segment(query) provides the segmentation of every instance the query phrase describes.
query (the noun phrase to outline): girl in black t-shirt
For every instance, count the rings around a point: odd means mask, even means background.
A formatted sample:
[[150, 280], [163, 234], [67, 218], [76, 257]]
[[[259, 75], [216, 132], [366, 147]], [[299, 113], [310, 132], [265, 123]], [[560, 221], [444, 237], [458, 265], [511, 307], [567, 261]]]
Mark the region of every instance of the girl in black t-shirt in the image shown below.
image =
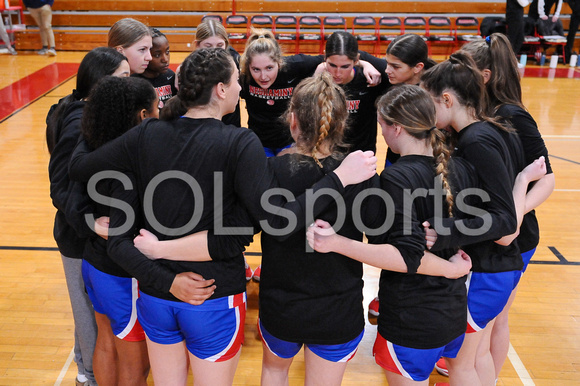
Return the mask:
[[82, 260], [86, 238], [92, 233], [83, 217], [70, 208], [84, 206], [87, 200], [81, 183], [71, 181], [68, 171], [69, 161], [81, 132], [81, 120], [86, 99], [93, 88], [101, 78], [110, 75], [128, 78], [130, 70], [126, 57], [112, 48], [98, 47], [87, 53], [81, 62], [77, 73], [75, 90], [52, 106], [47, 116], [46, 142], [50, 155], [48, 170], [50, 182], [50, 194], [53, 204], [57, 210], [55, 217], [53, 234], [61, 256], [75, 324], [75, 354], [78, 370], [77, 382], [92, 385], [96, 384], [93, 365], [93, 354], [102, 355], [103, 351], [95, 346], [97, 330], [93, 308], [84, 288], [81, 272]]
[[[446, 147], [444, 133], [435, 127], [435, 107], [428, 93], [416, 86], [402, 85], [389, 91], [377, 103], [379, 124], [387, 144], [401, 154], [401, 159], [382, 172], [380, 182], [381, 192], [390, 202], [379, 223], [370, 222], [376, 229], [384, 220], [383, 229], [369, 236], [369, 244], [334, 235], [328, 224], [318, 220], [308, 231], [308, 240], [314, 249], [321, 252], [334, 251], [382, 269], [379, 286], [380, 312], [378, 323], [378, 332], [374, 348], [375, 361], [384, 369], [389, 384], [404, 384], [412, 381], [426, 383], [435, 363], [444, 352], [452, 357], [459, 350], [466, 327], [466, 300], [465, 277], [470, 267], [469, 258], [463, 254], [454, 255], [453, 248], [438, 252], [442, 259], [427, 252], [422, 222], [434, 216], [438, 209], [443, 216], [449, 217], [454, 207], [454, 194], [458, 189], [476, 186], [472, 174], [463, 172], [470, 167], [463, 162], [449, 164], [450, 151]], [[448, 190], [446, 195], [429, 194], [437, 185]], [[415, 200], [409, 200], [409, 194], [414, 195]]]
[[152, 37], [152, 45], [150, 52], [152, 58], [148, 65], [146, 70], [141, 74], [133, 74], [133, 76], [142, 77], [151, 83], [155, 89], [159, 98], [159, 108], [162, 109], [167, 101], [173, 96], [177, 94], [175, 74], [169, 67], [170, 61], [170, 47], [169, 42], [166, 36], [156, 28], [150, 28]]
[[[403, 84], [418, 85], [422, 74], [437, 63], [434, 60], [428, 57], [428, 47], [426, 43], [419, 35], [413, 34], [404, 34], [397, 37], [388, 45], [386, 53], [385, 60], [375, 58], [369, 54], [363, 53], [362, 58], [372, 63], [384, 76], [383, 82], [388, 82], [394, 86]], [[386, 155], [385, 168], [395, 163], [399, 156], [389, 147]], [[368, 310], [369, 314], [375, 316], [379, 316], [379, 305], [378, 296], [369, 303]]]
[[[286, 148], [290, 147], [293, 142], [287, 123], [283, 118], [295, 86], [303, 79], [312, 75], [324, 59], [322, 55], [312, 56], [302, 54], [287, 56], [283, 56], [282, 50], [271, 31], [263, 29], [253, 29], [247, 41], [245, 50], [241, 57], [240, 66], [242, 90], [241, 95], [245, 100], [248, 113], [248, 128], [254, 131], [260, 138], [267, 156], [274, 156]], [[366, 62], [361, 62], [365, 75], [370, 80], [373, 76], [370, 72], [378, 74], [372, 65]]]
[[[449, 374], [459, 384], [467, 384], [478, 378], [482, 384], [494, 384], [495, 370], [489, 347], [489, 340], [495, 317], [502, 311], [519, 277], [523, 262], [515, 242], [499, 244], [494, 241], [517, 232], [518, 219], [512, 191], [516, 177], [524, 167], [523, 151], [517, 135], [501, 126], [495, 120], [488, 118], [483, 78], [470, 56], [463, 52], [456, 52], [447, 60], [427, 71], [421, 78], [421, 85], [431, 94], [437, 109], [437, 128], [451, 128], [458, 135], [453, 157], [463, 158], [473, 165], [482, 191], [480, 208], [485, 210], [485, 214], [459, 220], [441, 219], [441, 228], [432, 234], [436, 239], [430, 250], [435, 251], [460, 244], [471, 257], [473, 266], [468, 281], [468, 328], [464, 343], [457, 357], [448, 360]], [[477, 372], [475, 366], [477, 360]]]
[[[295, 87], [305, 78], [311, 76], [324, 59], [322, 55], [312, 56], [301, 54], [288, 56], [284, 56], [281, 48], [274, 35], [271, 31], [263, 29], [253, 29], [247, 41], [245, 50], [241, 57], [240, 66], [242, 90], [240, 96], [245, 99], [248, 116], [248, 128], [254, 131], [262, 143], [267, 157], [271, 157], [293, 151], [291, 147], [294, 141], [292, 137], [287, 123], [283, 116], [287, 109]], [[374, 81], [378, 81], [378, 72], [370, 63], [361, 61], [366, 79], [372, 81], [374, 73]], [[253, 279], [259, 282], [261, 275], [261, 266], [254, 271]], [[375, 150], [365, 145], [362, 150]], [[369, 96], [377, 91], [372, 90]]]
[[347, 97], [347, 109], [349, 116], [345, 133], [344, 141], [348, 151], [363, 150], [371, 150], [376, 153], [377, 124], [375, 100], [390, 87], [390, 83], [386, 81], [370, 88], [359, 64], [359, 53], [357, 39], [351, 34], [344, 31], [336, 31], [327, 39], [325, 53], [325, 68], [332, 76], [334, 81], [342, 87]]
[[[524, 263], [522, 275], [534, 253], [539, 242], [539, 228], [534, 209], [546, 200], [553, 191], [555, 184], [555, 178], [550, 165], [548, 151], [535, 121], [526, 109], [522, 102], [522, 93], [517, 61], [508, 39], [503, 34], [493, 33], [485, 41], [471, 42], [462, 47], [462, 51], [469, 53], [475, 61], [484, 78], [493, 114], [515, 129], [522, 143], [526, 165], [541, 157], [545, 158], [547, 174], [541, 178], [531, 186], [525, 197], [525, 214], [517, 241]], [[492, 332], [491, 343], [491, 349], [497, 378], [507, 356], [509, 345], [509, 326], [508, 321], [509, 309], [515, 298], [517, 288], [514, 289], [506, 306], [496, 319]]]
[[[145, 336], [137, 318], [135, 304], [138, 296], [137, 281], [107, 254], [107, 229], [102, 236], [94, 232], [87, 240], [83, 254], [82, 272], [86, 290], [93, 305], [98, 331], [97, 343], [98, 361], [95, 365], [96, 381], [103, 384], [126, 384], [134, 382], [146, 385], [149, 369], [149, 364]], [[89, 146], [94, 149], [98, 148], [119, 136], [146, 118], [157, 118], [159, 113], [158, 104], [159, 100], [153, 87], [145, 79], [131, 78], [106, 77], [99, 82], [90, 93], [82, 118], [82, 133]], [[130, 203], [133, 207], [138, 208], [138, 196], [134, 190], [127, 190], [117, 179], [105, 179], [94, 186], [95, 193]], [[120, 210], [110, 208], [100, 200], [91, 204], [97, 217], [110, 216], [110, 230], [118, 230], [125, 221], [125, 217]], [[135, 234], [137, 223], [125, 230], [129, 237]]]

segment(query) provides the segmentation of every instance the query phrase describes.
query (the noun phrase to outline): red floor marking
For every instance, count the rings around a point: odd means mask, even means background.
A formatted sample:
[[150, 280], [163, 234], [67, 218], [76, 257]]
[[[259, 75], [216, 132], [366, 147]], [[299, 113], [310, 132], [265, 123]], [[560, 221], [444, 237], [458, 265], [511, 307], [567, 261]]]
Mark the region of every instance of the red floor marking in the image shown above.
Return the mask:
[[68, 79], [77, 73], [79, 64], [71, 63], [53, 63], [0, 90], [0, 122], [13, 113], [32, 102]]

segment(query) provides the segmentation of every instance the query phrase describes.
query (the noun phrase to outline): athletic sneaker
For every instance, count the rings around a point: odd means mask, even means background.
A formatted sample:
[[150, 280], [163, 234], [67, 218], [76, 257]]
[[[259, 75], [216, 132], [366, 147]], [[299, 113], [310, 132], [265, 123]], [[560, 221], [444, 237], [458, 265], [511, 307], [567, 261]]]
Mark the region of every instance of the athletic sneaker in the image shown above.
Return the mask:
[[51, 48], [47, 50], [47, 55], [50, 56], [56, 56], [57, 54], [55, 48]]
[[253, 274], [252, 279], [257, 282], [260, 282], [261, 269], [261, 265], [259, 265], [256, 269]]
[[379, 298], [377, 297], [375, 297], [369, 304], [368, 310], [369, 314], [373, 315], [374, 316], [378, 316], [379, 314]]
[[436, 362], [435, 366], [435, 370], [440, 374], [445, 376], [449, 376], [449, 373], [444, 359], [442, 358], [441, 358]]
[[13, 48], [14, 47], [8, 46], [8, 50], [11, 55], [17, 55], [17, 51]]
[[37, 54], [40, 55], [47, 55], [48, 51], [48, 49], [46, 48], [42, 48], [41, 50], [37, 51]]
[[251, 268], [248, 264], [249, 263], [245, 262], [245, 275], [246, 281], [250, 281], [251, 280], [253, 276], [253, 272]]

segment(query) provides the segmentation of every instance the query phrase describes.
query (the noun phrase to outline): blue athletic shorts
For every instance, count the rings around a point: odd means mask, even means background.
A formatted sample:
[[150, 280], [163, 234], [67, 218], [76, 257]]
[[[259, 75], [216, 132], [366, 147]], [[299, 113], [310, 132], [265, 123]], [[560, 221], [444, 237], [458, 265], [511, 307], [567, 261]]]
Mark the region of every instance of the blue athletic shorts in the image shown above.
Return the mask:
[[466, 280], [468, 309], [467, 322], [467, 333], [477, 332], [483, 330], [489, 322], [501, 313], [507, 302], [521, 275], [521, 271], [509, 271], [505, 272], [493, 273], [470, 272]]
[[462, 345], [465, 335], [463, 334], [448, 344], [442, 347], [431, 349], [417, 349], [400, 346], [388, 341], [378, 333], [374, 344], [373, 351], [376, 363], [381, 367], [386, 370], [403, 376], [414, 381], [423, 381], [428, 379], [437, 361], [442, 357], [455, 358]]
[[143, 330], [138, 320], [136, 302], [139, 296], [137, 280], [133, 278], [121, 277], [116, 276], [105, 273], [97, 269], [85, 260], [82, 261], [82, 273], [86, 290], [96, 312], [106, 315], [110, 321], [113, 332], [117, 338], [127, 341], [143, 341], [145, 337]]
[[[346, 343], [334, 345], [312, 344], [305, 344], [314, 354], [326, 360], [333, 362], [346, 362], [353, 358], [356, 353], [359, 344], [364, 334], [364, 330], [361, 334], [354, 339]], [[258, 330], [262, 340], [265, 345], [271, 352], [277, 356], [285, 359], [294, 357], [299, 352], [304, 343], [295, 343], [282, 340], [275, 337], [266, 331], [260, 320], [258, 320]]]
[[191, 354], [201, 359], [213, 362], [219, 362], [228, 360], [235, 356], [240, 349], [243, 342], [246, 310], [246, 292], [212, 300], [207, 300], [202, 304], [197, 306], [182, 302], [165, 300], [148, 295], [141, 292], [137, 305], [139, 319], [148, 338], [152, 341], [159, 344], [173, 344], [185, 341], [187, 348]]
[[268, 158], [276, 156], [279, 153], [283, 150], [291, 147], [292, 145], [291, 143], [290, 145], [280, 148], [274, 148], [264, 147], [264, 150]]
[[520, 273], [520, 274], [515, 284], [516, 286], [518, 285], [521, 278], [525, 272], [534, 254], [535, 254], [536, 248], [535, 248], [531, 250], [520, 254], [523, 260], [524, 266]]

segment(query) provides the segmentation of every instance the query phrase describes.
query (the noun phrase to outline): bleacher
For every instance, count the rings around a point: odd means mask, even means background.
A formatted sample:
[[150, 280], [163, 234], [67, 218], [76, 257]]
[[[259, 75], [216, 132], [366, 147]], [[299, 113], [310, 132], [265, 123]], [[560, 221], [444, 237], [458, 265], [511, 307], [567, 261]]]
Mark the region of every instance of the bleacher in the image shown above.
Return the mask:
[[[185, 1], [163, 0], [102, 0], [98, 1], [74, 0], [59, 0], [54, 3], [52, 21], [57, 50], [89, 50], [97, 46], [106, 44], [108, 28], [115, 22], [124, 17], [131, 17], [158, 28], [168, 36], [173, 51], [190, 51], [196, 27], [206, 15], [214, 15], [222, 19], [229, 33], [247, 34], [252, 23], [252, 17], [259, 15], [270, 16], [271, 23], [261, 24], [286, 37], [280, 40], [288, 52], [320, 53], [324, 42], [324, 35], [338, 29], [344, 29], [357, 35], [361, 49], [377, 54], [382, 53], [394, 36], [404, 32], [421, 34], [428, 42], [433, 55], [447, 55], [467, 39], [479, 34], [479, 25], [486, 16], [505, 16], [505, 1], [345, 1], [225, 0], [207, 1], [189, 0]], [[31, 50], [39, 48], [40, 40], [37, 27], [29, 13], [24, 10], [24, 21], [26, 29], [15, 32], [16, 49], [21, 50]], [[568, 27], [570, 8], [564, 3], [561, 18], [566, 31]], [[246, 23], [227, 23], [229, 15], [245, 16]], [[244, 38], [233, 41], [234, 49], [243, 50]], [[22, 0], [9, 0], [12, 6], [19, 6]], [[343, 21], [327, 25], [326, 18], [337, 20]]]

